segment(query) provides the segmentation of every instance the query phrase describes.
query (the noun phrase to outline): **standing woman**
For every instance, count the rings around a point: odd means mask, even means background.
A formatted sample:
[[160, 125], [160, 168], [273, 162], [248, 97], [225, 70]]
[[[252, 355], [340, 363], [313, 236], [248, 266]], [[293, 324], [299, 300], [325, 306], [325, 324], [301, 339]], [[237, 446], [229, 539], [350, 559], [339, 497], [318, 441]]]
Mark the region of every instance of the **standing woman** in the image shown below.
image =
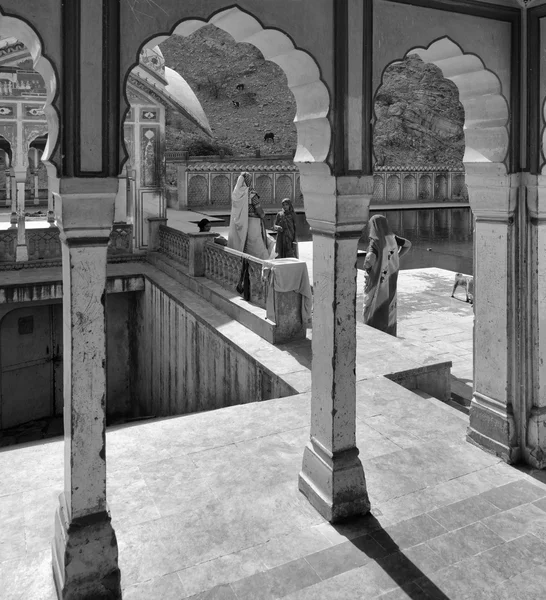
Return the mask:
[[275, 246], [276, 258], [297, 258], [296, 231], [296, 227], [295, 212], [291, 202], [288, 198], [282, 199], [282, 210], [277, 213], [275, 221], [274, 228], [277, 232], [276, 247]]
[[243, 172], [239, 177], [232, 193], [232, 202], [228, 240], [227, 246], [261, 259], [269, 259], [272, 253], [274, 241], [267, 235], [264, 222], [265, 214], [259, 202], [259, 197], [251, 185], [251, 175], [247, 172]]
[[394, 234], [391, 229], [385, 216], [381, 215], [374, 215], [369, 222], [369, 243], [364, 263], [364, 269], [367, 274], [364, 292], [364, 307], [363, 311], [364, 323], [391, 335], [396, 336], [397, 324], [397, 281], [399, 269], [399, 258], [408, 252], [411, 247], [411, 242]]

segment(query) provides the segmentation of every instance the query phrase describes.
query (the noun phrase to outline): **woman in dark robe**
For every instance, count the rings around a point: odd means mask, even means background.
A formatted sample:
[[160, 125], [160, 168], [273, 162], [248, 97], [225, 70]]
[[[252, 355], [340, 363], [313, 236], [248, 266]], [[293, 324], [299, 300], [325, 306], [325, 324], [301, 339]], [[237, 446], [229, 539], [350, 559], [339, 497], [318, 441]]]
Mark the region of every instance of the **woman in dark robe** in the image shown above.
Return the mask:
[[275, 246], [276, 258], [297, 258], [296, 222], [295, 217], [295, 212], [291, 202], [288, 198], [282, 199], [282, 210], [277, 213], [273, 230], [277, 231], [276, 248]]
[[411, 242], [394, 234], [391, 229], [385, 216], [381, 215], [374, 215], [369, 222], [369, 243], [364, 263], [364, 269], [366, 273], [366, 280], [364, 292], [364, 302], [363, 313], [364, 323], [391, 335], [396, 336], [397, 328], [397, 281], [399, 269], [399, 258], [408, 252], [411, 247]]

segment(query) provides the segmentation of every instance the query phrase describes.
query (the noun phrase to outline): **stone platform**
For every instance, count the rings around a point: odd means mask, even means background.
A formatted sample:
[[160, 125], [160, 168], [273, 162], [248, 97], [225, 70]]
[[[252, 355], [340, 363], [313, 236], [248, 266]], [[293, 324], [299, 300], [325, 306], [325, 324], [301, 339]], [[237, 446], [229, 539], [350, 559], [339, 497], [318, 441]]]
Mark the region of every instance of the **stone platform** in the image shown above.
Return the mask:
[[[297, 490], [297, 478], [309, 429], [309, 395], [304, 395], [109, 429], [107, 433], [108, 496], [119, 547], [124, 600], [262, 600], [285, 598], [292, 600], [440, 599], [447, 600], [538, 600], [546, 597], [546, 484], [465, 442], [466, 416], [436, 400], [411, 392], [380, 376], [357, 384], [357, 438], [372, 504], [372, 514], [345, 525], [331, 526], [316, 513]], [[63, 442], [58, 440], [13, 447], [0, 452], [0, 521], [0, 598], [7, 599], [54, 600], [50, 546], [58, 495], [63, 483]]]

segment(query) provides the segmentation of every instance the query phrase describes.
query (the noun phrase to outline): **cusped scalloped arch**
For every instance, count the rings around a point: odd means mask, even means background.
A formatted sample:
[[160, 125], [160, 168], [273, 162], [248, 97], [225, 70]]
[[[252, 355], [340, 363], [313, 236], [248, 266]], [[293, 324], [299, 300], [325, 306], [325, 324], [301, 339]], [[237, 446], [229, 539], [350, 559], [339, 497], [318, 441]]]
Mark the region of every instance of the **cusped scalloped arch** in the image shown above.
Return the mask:
[[507, 155], [509, 144], [509, 134], [507, 125], [509, 120], [509, 109], [507, 101], [503, 95], [500, 81], [496, 74], [486, 68], [482, 60], [476, 54], [465, 54], [460, 46], [447, 36], [431, 43], [427, 48], [415, 48], [408, 51], [405, 55], [416, 54], [426, 63], [432, 63], [440, 68], [445, 78], [454, 82], [458, 87], [460, 100], [465, 110], [465, 131], [466, 151], [463, 159], [464, 163], [485, 162], [503, 163]]
[[[294, 160], [297, 163], [306, 163], [325, 162], [329, 151], [331, 136], [331, 127], [327, 117], [330, 104], [329, 92], [321, 77], [319, 68], [315, 60], [306, 52], [296, 47], [288, 35], [279, 30], [264, 28], [259, 21], [250, 14], [237, 7], [232, 7], [216, 13], [207, 21], [199, 19], [184, 20], [175, 26], [171, 33], [187, 37], [202, 27], [210, 23], [222, 29], [232, 36], [236, 42], [250, 43], [259, 49], [266, 59], [278, 64], [286, 74], [288, 86], [296, 100], [297, 112], [294, 120], [297, 130], [297, 148]], [[154, 47], [169, 37], [162, 34], [148, 41], [144, 47]]]
[[59, 131], [59, 122], [57, 113], [52, 103], [56, 93], [57, 83], [55, 72], [52, 64], [43, 54], [43, 49], [38, 34], [30, 25], [18, 18], [5, 15], [0, 9], [0, 36], [14, 37], [21, 41], [28, 48], [33, 60], [33, 68], [41, 75], [44, 80], [47, 93], [45, 102], [44, 111], [47, 119], [48, 137], [42, 160], [47, 161], [51, 156], [57, 142]]

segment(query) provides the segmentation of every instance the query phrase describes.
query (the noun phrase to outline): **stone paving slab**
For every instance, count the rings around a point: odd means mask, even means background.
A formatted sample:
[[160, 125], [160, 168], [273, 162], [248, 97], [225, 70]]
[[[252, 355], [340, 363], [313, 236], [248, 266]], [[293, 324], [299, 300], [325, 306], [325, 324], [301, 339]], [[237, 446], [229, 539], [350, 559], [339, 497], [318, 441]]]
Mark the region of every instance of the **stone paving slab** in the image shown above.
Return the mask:
[[[529, 474], [507, 465], [465, 441], [466, 419], [462, 414], [430, 397], [413, 393], [382, 377], [358, 382], [357, 435], [372, 505], [372, 514], [334, 527], [322, 519], [297, 490], [297, 479], [309, 425], [309, 394], [113, 428], [107, 430], [108, 486], [109, 502], [117, 535], [125, 600], [242, 599], [336, 600], [397, 599], [543, 599], [546, 595], [546, 485]], [[63, 444], [61, 439], [8, 448], [0, 452], [0, 575], [2, 599], [54, 600], [49, 542], [53, 533], [53, 517], [63, 483]]]

